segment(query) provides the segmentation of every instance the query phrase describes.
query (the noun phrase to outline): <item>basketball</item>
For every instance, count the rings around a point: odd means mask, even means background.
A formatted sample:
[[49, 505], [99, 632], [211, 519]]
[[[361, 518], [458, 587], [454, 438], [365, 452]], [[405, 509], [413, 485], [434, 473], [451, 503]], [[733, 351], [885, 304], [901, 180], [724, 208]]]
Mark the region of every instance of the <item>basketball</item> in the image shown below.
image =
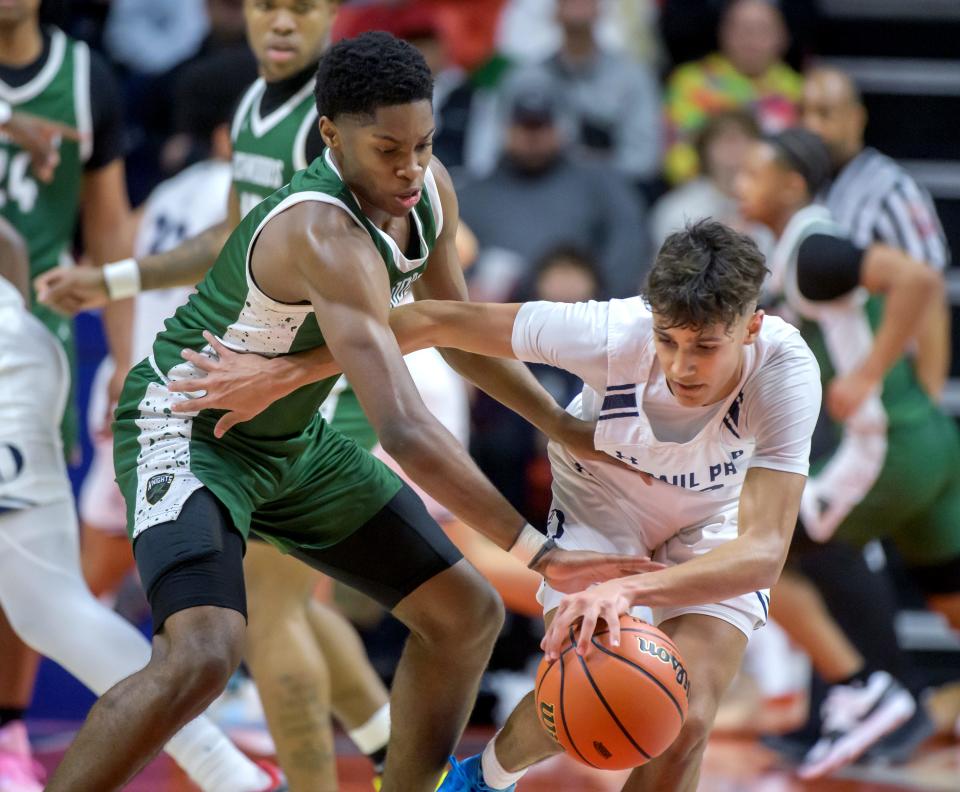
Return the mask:
[[643, 764], [665, 751], [678, 736], [687, 714], [689, 681], [683, 660], [671, 639], [654, 626], [628, 615], [620, 617], [621, 633], [620, 647], [610, 646], [608, 629], [602, 627], [595, 633], [589, 651], [582, 657], [575, 652], [576, 635], [573, 628], [559, 660], [549, 663], [542, 659], [538, 669], [535, 689], [537, 712], [542, 725], [574, 759], [592, 767], [611, 770], [632, 768]]

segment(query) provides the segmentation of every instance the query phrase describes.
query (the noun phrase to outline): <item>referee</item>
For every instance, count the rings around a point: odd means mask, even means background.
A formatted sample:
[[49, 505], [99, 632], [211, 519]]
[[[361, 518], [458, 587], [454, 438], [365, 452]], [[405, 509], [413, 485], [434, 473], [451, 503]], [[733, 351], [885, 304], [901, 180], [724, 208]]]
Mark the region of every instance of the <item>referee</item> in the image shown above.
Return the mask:
[[[858, 90], [850, 76], [832, 67], [819, 67], [807, 71], [802, 102], [802, 123], [827, 143], [836, 172], [833, 181], [820, 197], [835, 219], [847, 232], [855, 245], [866, 249], [872, 243], [879, 242], [895, 247], [941, 271], [949, 264], [949, 252], [945, 236], [930, 195], [894, 160], [871, 147], [865, 147], [863, 138], [867, 115]], [[938, 402], [948, 375], [950, 360], [950, 315], [945, 297], [930, 316], [919, 337], [915, 363], [917, 377], [930, 396]]]

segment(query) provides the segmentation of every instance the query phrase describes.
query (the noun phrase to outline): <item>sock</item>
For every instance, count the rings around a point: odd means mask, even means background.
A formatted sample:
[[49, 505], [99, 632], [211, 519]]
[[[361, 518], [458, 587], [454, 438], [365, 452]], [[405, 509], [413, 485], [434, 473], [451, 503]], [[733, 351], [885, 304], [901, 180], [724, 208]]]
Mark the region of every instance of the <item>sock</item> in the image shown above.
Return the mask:
[[202, 716], [184, 726], [166, 745], [165, 749], [177, 763], [204, 792], [261, 792], [271, 784], [270, 776], [238, 750], [211, 722]]
[[0, 727], [1, 727], [12, 721], [23, 720], [25, 712], [25, 708], [7, 707], [0, 707]]
[[385, 749], [389, 740], [390, 728], [390, 707], [388, 702], [379, 709], [362, 725], [348, 731], [348, 736], [360, 751], [373, 759], [373, 755]]
[[496, 756], [495, 751], [496, 734], [493, 739], [488, 742], [481, 756], [481, 767], [484, 783], [493, 790], [507, 789], [518, 782], [526, 772], [527, 768], [514, 772], [509, 771], [503, 768]]

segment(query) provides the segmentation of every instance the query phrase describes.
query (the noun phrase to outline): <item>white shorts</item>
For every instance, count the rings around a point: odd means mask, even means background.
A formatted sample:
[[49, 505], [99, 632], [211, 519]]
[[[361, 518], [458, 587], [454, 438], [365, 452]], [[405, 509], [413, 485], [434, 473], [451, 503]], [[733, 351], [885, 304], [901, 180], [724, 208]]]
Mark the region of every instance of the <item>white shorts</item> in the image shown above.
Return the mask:
[[63, 452], [60, 424], [69, 390], [69, 367], [64, 353], [58, 341], [39, 321], [20, 307], [3, 306], [0, 310], [0, 451], [0, 512], [20, 509], [70, 499], [71, 493]]
[[[638, 534], [634, 542], [627, 542], [621, 537], [614, 538], [589, 525], [607, 525], [611, 515], [592, 515], [588, 525], [587, 515], [578, 513], [555, 498], [552, 504], [548, 532], [561, 548], [569, 550], [588, 550], [611, 553], [652, 555], [653, 559], [669, 566], [683, 563], [737, 537], [737, 510], [733, 508], [719, 514], [712, 521], [680, 531], [656, 548], [645, 548]], [[632, 611], [635, 615], [656, 625], [681, 615], [696, 614], [711, 616], [727, 622], [743, 632], [749, 640], [752, 632], [766, 624], [769, 605], [769, 590], [762, 589], [717, 603], [655, 608], [638, 607]], [[538, 593], [538, 599], [546, 613], [556, 608], [564, 595], [543, 582]]]
[[80, 520], [86, 525], [106, 533], [126, 536], [126, 505], [115, 479], [113, 460], [113, 444], [112, 437], [101, 438], [97, 436], [104, 423], [107, 408], [108, 386], [114, 367], [112, 360], [106, 356], [99, 366], [92, 383], [87, 420], [94, 450], [92, 462], [81, 486], [78, 502]]

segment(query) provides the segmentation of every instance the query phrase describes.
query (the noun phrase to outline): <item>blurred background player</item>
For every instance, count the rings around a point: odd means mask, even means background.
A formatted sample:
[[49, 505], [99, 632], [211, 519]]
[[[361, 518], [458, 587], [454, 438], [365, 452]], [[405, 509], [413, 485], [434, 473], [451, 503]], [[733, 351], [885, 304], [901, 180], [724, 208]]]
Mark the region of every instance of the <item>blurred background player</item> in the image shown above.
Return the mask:
[[[960, 438], [953, 423], [939, 410], [919, 384], [906, 351], [922, 327], [926, 306], [939, 298], [940, 278], [932, 269], [889, 246], [874, 244], [865, 250], [851, 243], [824, 207], [809, 204], [830, 175], [830, 159], [822, 140], [805, 129], [792, 129], [753, 145], [737, 182], [745, 218], [766, 224], [779, 239], [771, 258], [771, 292], [784, 315], [796, 322], [819, 360], [825, 388], [825, 414], [830, 420], [830, 449], [814, 461], [813, 474], [804, 491], [800, 520], [806, 535], [820, 543], [835, 537], [860, 547], [872, 538], [890, 537], [931, 607], [939, 610], [956, 629], [960, 624], [960, 465]], [[800, 774], [811, 778], [823, 775], [850, 761], [914, 714], [917, 702], [888, 672], [862, 665], [846, 678], [826, 680], [835, 684], [824, 704], [822, 736], [804, 760]], [[781, 621], [788, 633], [797, 628], [794, 618]]]
[[[84, 253], [98, 264], [129, 254], [128, 220], [129, 211], [124, 180], [122, 117], [115, 84], [106, 63], [83, 43], [72, 39], [56, 28], [39, 25], [39, 0], [12, 0], [0, 6], [0, 100], [13, 114], [38, 116], [77, 130], [80, 136], [65, 135], [38, 177], [30, 168], [37, 148], [16, 142], [24, 137], [0, 135], [0, 181], [3, 185], [0, 214], [26, 241], [31, 278], [70, 260], [78, 216]], [[5, 618], [0, 623], [0, 728], [19, 719], [30, 701], [38, 658], [11, 634]], [[72, 320], [38, 303], [31, 285], [26, 304], [62, 344], [72, 373], [75, 359]], [[129, 363], [129, 302], [119, 302], [105, 311], [103, 317], [112, 351], [116, 359]], [[63, 414], [64, 453], [72, 454], [77, 437], [77, 416], [70, 373], [70, 391]], [[116, 398], [122, 379], [116, 376], [110, 383], [111, 398]]]
[[[59, 428], [69, 389], [70, 377], [66, 358], [58, 342], [26, 308], [28, 273], [26, 247], [6, 221], [0, 219], [0, 417], [0, 456], [0, 602], [17, 634], [37, 651], [50, 657], [99, 695], [149, 661], [150, 645], [135, 628], [96, 600], [85, 585], [80, 570], [79, 537]], [[186, 725], [164, 748], [204, 792], [263, 792], [286, 789], [279, 773], [269, 766], [258, 767], [241, 753], [203, 716]], [[39, 792], [42, 788], [22, 723], [8, 723], [0, 734], [0, 788], [7, 792]]]

